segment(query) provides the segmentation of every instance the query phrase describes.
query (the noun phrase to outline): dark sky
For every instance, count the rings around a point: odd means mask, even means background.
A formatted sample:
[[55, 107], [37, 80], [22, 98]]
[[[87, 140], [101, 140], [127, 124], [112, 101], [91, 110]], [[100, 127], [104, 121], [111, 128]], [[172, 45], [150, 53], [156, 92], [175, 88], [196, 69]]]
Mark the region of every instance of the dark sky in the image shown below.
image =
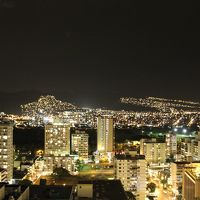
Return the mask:
[[200, 60], [200, 33], [198, 6], [189, 1], [150, 1], [131, 0], [127, 1], [111, 0], [69, 0], [20, 0], [10, 1], [0, 0], [0, 67], [1, 71], [0, 86], [0, 91], [12, 92], [28, 90], [38, 90], [42, 92], [56, 92], [65, 95], [70, 94], [84, 104], [94, 103], [91, 99], [101, 101], [117, 96], [156, 96], [200, 100], [199, 84]]

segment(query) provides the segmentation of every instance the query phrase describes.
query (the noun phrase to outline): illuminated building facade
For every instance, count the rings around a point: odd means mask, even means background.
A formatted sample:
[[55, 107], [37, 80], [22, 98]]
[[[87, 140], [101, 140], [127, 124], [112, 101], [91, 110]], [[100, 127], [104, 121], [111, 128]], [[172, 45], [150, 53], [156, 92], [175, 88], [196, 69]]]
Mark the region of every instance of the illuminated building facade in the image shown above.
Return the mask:
[[84, 131], [80, 131], [76, 130], [76, 132], [72, 134], [71, 139], [71, 150], [73, 155], [74, 153], [78, 155], [80, 160], [88, 160], [88, 134]]
[[65, 156], [70, 154], [70, 125], [68, 124], [63, 123], [59, 122], [54, 123], [45, 125], [45, 155], [61, 156]]
[[68, 170], [69, 173], [72, 174], [75, 172], [75, 161], [74, 157], [70, 156], [45, 156], [44, 159], [44, 168], [46, 173], [47, 171], [47, 174], [52, 174], [52, 173], [54, 169], [55, 168], [59, 168], [61, 167], [67, 170]]
[[156, 139], [147, 140], [145, 139], [141, 139], [140, 142], [140, 153], [141, 155], [145, 155], [145, 158], [148, 163], [165, 163], [166, 159], [166, 143], [157, 142]]
[[130, 155], [118, 155], [120, 156], [116, 156], [115, 167], [115, 171], [116, 179], [122, 180], [121, 181], [125, 191], [130, 191], [136, 195], [136, 199], [139, 200], [143, 200], [145, 199], [146, 187], [146, 174], [147, 164], [145, 158], [145, 156], [141, 155], [137, 155], [133, 157]]
[[97, 120], [97, 151], [101, 153], [104, 153], [113, 152], [114, 148], [114, 135], [113, 122], [113, 118], [108, 116], [99, 116]]
[[172, 187], [173, 193], [177, 195], [178, 193], [179, 195], [179, 188], [183, 187], [182, 186], [183, 180], [183, 173], [185, 166], [189, 164], [189, 162], [173, 162], [175, 163], [171, 163], [170, 172], [171, 170], [171, 175]]
[[7, 176], [6, 180], [9, 181], [12, 179], [13, 173], [13, 123], [8, 122], [4, 122], [0, 121], [0, 168], [5, 169], [7, 172]]
[[178, 154], [177, 153], [177, 138], [175, 133], [169, 132], [171, 133], [166, 134], [166, 138], [167, 152], [167, 156], [174, 155]]

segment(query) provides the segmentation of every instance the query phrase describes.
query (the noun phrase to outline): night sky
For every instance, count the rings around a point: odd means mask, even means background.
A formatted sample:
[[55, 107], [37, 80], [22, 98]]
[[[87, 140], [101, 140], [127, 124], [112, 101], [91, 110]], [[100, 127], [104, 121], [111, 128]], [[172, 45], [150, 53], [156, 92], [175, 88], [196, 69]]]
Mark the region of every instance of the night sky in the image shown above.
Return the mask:
[[128, 96], [138, 97], [145, 96], [153, 96], [200, 100], [199, 84], [200, 60], [200, 33], [198, 6], [189, 1], [148, 1], [132, 0], [128, 1], [108, 0], [104, 1], [94, 0], [16, 0], [10, 1], [0, 0], [0, 67], [1, 71], [0, 88], [1, 92], [38, 91], [45, 93], [60, 94], [61, 98], [76, 101], [83, 105], [93, 105], [98, 102], [110, 101], [113, 97]]

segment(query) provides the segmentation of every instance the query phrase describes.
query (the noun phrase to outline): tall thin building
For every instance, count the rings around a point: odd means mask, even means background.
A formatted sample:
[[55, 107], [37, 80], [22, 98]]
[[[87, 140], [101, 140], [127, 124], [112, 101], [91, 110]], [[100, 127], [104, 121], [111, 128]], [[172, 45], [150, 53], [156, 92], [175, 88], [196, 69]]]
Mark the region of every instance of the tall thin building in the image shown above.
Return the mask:
[[72, 134], [71, 145], [71, 149], [73, 154], [74, 153], [78, 154], [79, 158], [80, 159], [87, 160], [88, 158], [88, 134], [84, 131], [76, 131], [76, 132]]
[[166, 150], [167, 156], [173, 155], [176, 156], [177, 152], [177, 138], [175, 133], [169, 133], [167, 134], [166, 135], [166, 148], [167, 148]]
[[104, 153], [111, 152], [114, 150], [114, 135], [113, 122], [113, 118], [108, 116], [101, 116], [103, 117], [98, 117], [97, 122], [97, 149], [100, 153]]
[[70, 125], [68, 124], [63, 123], [59, 122], [54, 123], [45, 125], [45, 155], [60, 156], [65, 156], [70, 154]]
[[13, 175], [13, 123], [9, 122], [0, 121], [0, 168], [5, 169], [7, 175], [6, 180], [9, 181], [12, 179]]

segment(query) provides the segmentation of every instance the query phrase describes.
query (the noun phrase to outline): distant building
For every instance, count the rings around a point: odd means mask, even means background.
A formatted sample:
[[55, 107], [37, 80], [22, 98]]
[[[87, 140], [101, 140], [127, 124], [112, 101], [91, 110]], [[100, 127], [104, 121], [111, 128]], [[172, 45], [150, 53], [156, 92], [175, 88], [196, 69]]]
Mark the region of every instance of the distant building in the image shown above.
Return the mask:
[[66, 124], [59, 121], [57, 122], [53, 122], [55, 123], [45, 125], [45, 153], [46, 155], [61, 156], [65, 156], [70, 154], [70, 124]]
[[141, 155], [137, 155], [133, 157], [130, 155], [118, 155], [120, 156], [116, 156], [115, 166], [115, 170], [116, 178], [117, 179], [121, 180], [123, 186], [125, 190], [126, 191], [130, 191], [136, 195], [136, 199], [139, 200], [143, 200], [145, 199], [146, 187], [146, 176], [147, 164], [145, 158], [145, 156]]
[[72, 134], [71, 139], [71, 150], [73, 155], [74, 153], [78, 155], [80, 160], [88, 160], [88, 137], [89, 137], [87, 133], [84, 131], [80, 131], [76, 130], [76, 132]]
[[4, 169], [7, 171], [7, 175], [6, 180], [9, 181], [12, 179], [13, 175], [13, 123], [9, 122], [0, 121], [0, 168]]
[[172, 155], [175, 155], [176, 157], [177, 151], [177, 138], [175, 133], [169, 132], [171, 133], [167, 133], [166, 136], [166, 141], [167, 155], [168, 157]]
[[183, 194], [183, 198], [181, 199], [187, 200], [200, 199], [200, 163], [193, 163], [186, 168], [185, 167], [183, 178], [183, 189], [182, 187]]
[[113, 152], [114, 148], [114, 140], [115, 142], [114, 133], [113, 122], [113, 118], [109, 116], [99, 116], [97, 120], [97, 151], [101, 153], [104, 153]]
[[45, 155], [44, 158], [44, 165], [42, 161], [40, 164], [41, 167], [43, 164], [44, 168], [44, 170], [47, 174], [51, 174], [53, 172], [54, 168], [59, 168], [61, 167], [67, 170], [68, 170], [69, 173], [73, 174], [75, 171], [75, 164], [74, 157], [70, 156], [57, 156]]
[[148, 163], [165, 163], [166, 159], [166, 143], [164, 142], [157, 142], [156, 139], [151, 139], [149, 140], [145, 139], [141, 139], [140, 142], [140, 153], [141, 155], [145, 155], [145, 158]]
[[182, 138], [181, 143], [181, 158], [186, 161], [190, 161], [191, 162], [193, 160], [192, 155], [192, 139], [190, 138]]

